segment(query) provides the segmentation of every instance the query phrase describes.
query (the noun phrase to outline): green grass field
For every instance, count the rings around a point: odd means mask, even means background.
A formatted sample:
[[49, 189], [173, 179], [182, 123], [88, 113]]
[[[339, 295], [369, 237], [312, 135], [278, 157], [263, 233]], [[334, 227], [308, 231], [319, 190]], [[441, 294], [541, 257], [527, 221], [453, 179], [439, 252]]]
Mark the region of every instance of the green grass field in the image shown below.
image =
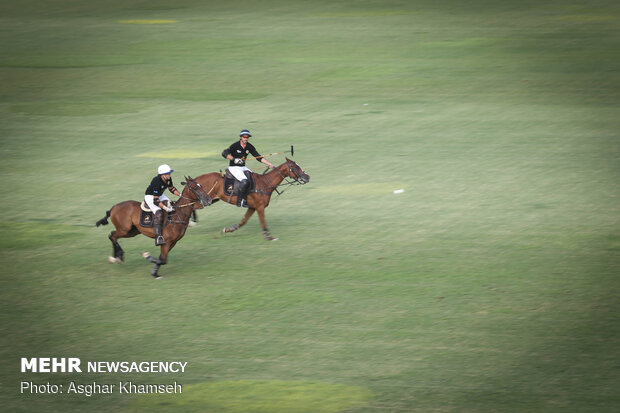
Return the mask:
[[[143, 1], [28, 0], [0, 3], [0, 139], [3, 216], [0, 220], [1, 293], [0, 410], [10, 412], [213, 412], [217, 413], [508, 412], [617, 412], [620, 408], [620, 141], [620, 7], [614, 1], [421, 1], [387, 0]], [[219, 230], [240, 220], [244, 211], [221, 202], [199, 212], [199, 222], [172, 251], [160, 281], [153, 280], [141, 251], [158, 252], [146, 236], [121, 241], [127, 257], [123, 265], [109, 265], [111, 227], [93, 226], [115, 202], [141, 198], [159, 163], [170, 163], [177, 186], [183, 178], [226, 168], [220, 152], [233, 142], [243, 127], [253, 131], [252, 141], [263, 154], [295, 148], [295, 160], [312, 176], [309, 185], [289, 189], [267, 208], [267, 223], [277, 242], [264, 242], [257, 216], [236, 233], [220, 236]], [[185, 373], [21, 373], [21, 357], [77, 357], [86, 361], [187, 361]], [[130, 380], [138, 384], [181, 383], [182, 395], [81, 394], [21, 394], [21, 382], [60, 384], [116, 383]], [[281, 154], [270, 159], [276, 165], [285, 161]]]

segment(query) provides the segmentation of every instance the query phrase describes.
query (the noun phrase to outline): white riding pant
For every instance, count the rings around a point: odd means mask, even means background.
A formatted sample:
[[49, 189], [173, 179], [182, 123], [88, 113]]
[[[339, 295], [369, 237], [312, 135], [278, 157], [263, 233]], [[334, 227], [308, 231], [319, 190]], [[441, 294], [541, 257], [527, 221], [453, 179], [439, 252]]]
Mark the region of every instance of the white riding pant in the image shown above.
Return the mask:
[[[154, 204], [154, 196], [152, 195], [145, 195], [144, 199], [146, 203], [153, 213], [154, 213], [158, 211], [162, 209], [158, 206]], [[167, 197], [168, 196], [162, 194], [159, 197], [160, 202], [169, 201], [171, 200]]]
[[228, 169], [235, 178], [239, 181], [241, 181], [247, 178], [244, 172], [247, 171], [251, 171], [250, 169], [245, 166], [229, 166]]

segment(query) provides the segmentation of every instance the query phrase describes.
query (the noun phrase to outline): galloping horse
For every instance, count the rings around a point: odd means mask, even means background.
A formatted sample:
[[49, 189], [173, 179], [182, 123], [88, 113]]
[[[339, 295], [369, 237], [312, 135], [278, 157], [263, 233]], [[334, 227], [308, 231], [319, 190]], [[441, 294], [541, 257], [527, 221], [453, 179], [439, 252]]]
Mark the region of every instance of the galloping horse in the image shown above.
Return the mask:
[[[156, 278], [162, 277], [158, 274], [160, 266], [166, 264], [168, 253], [185, 234], [191, 213], [196, 209], [200, 209], [211, 204], [212, 200], [196, 180], [190, 177], [185, 177], [186, 181], [181, 184], [186, 185], [179, 199], [173, 203], [174, 211], [168, 223], [163, 229], [162, 234], [167, 242], [160, 247], [160, 255], [157, 260], [148, 253], [142, 253], [149, 262], [156, 264], [150, 273]], [[110, 258], [110, 262], [124, 262], [124, 252], [116, 240], [120, 238], [128, 238], [133, 237], [141, 233], [149, 238], [155, 238], [154, 228], [140, 226], [140, 219], [141, 211], [140, 202], [129, 200], [117, 204], [107, 211], [105, 217], [96, 222], [96, 226], [107, 225], [109, 217], [117, 230], [110, 232], [109, 238], [113, 245], [114, 256]]]
[[[266, 225], [264, 213], [265, 208], [269, 205], [270, 199], [272, 194], [286, 177], [293, 179], [293, 181], [287, 184], [304, 184], [309, 182], [310, 176], [303, 171], [293, 160], [286, 158], [286, 162], [280, 165], [269, 172], [264, 174], [254, 174], [255, 184], [247, 199], [249, 207], [242, 220], [237, 224], [223, 229], [222, 232], [227, 233], [235, 231], [245, 224], [256, 210], [260, 219], [265, 239], [270, 241], [277, 240], [277, 238], [272, 237]], [[213, 198], [214, 202], [221, 199], [231, 204], [235, 205], [237, 201], [237, 196], [229, 196], [224, 191], [224, 179], [220, 173], [216, 172], [198, 176], [196, 179], [204, 188], [209, 188], [207, 193]]]

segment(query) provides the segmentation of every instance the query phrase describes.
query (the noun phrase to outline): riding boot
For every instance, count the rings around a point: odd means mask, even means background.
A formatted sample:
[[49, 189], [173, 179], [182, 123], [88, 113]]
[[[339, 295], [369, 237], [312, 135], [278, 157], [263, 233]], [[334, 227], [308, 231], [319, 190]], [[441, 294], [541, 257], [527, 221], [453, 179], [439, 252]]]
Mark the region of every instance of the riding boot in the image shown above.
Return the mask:
[[166, 243], [162, 235], [163, 219], [163, 210], [159, 210], [155, 212], [154, 217], [154, 230], [156, 237], [155, 245], [158, 246], [162, 245]]
[[249, 183], [247, 179], [243, 179], [245, 180], [240, 181], [239, 189], [238, 191], [237, 206], [239, 207], [243, 207], [247, 208], [248, 206], [247, 201], [247, 197], [249, 189]]

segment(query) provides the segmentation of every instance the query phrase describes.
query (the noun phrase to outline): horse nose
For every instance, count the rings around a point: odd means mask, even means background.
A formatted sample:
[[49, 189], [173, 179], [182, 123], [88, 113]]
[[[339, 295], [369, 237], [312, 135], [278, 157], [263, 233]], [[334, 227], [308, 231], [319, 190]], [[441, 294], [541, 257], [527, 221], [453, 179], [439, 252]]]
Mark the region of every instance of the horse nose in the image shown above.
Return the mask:
[[308, 183], [310, 180], [310, 176], [308, 174], [304, 174], [302, 177], [302, 180], [306, 183]]

